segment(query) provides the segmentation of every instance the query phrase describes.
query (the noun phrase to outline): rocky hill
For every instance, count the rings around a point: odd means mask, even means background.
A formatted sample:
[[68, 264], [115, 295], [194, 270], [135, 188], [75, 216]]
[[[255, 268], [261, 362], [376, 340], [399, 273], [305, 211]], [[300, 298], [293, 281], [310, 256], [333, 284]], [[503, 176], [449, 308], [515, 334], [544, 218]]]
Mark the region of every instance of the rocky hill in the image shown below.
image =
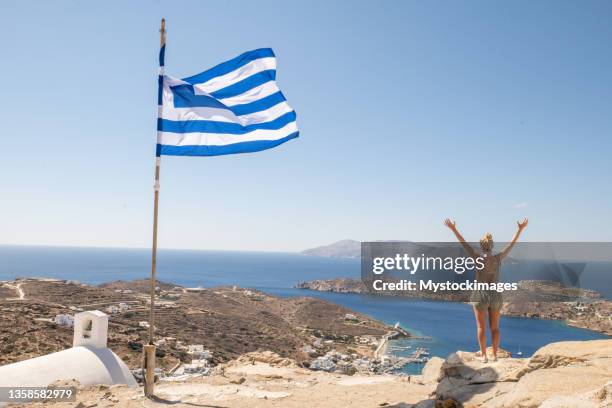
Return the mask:
[[347, 239], [348, 240], [343, 240], [330, 244], [302, 251], [302, 254], [329, 257], [356, 258], [360, 257], [361, 253], [361, 243], [358, 241]]
[[496, 362], [483, 363], [471, 353], [460, 351], [452, 354], [445, 359], [433, 358], [426, 366], [421, 377], [412, 379], [427, 384], [436, 384], [435, 394], [438, 400], [451, 399], [467, 407], [509, 408], [520, 407], [562, 408], [575, 407], [608, 407], [612, 405], [612, 340], [593, 340], [552, 343], [541, 348], [529, 359], [511, 358], [508, 353]]
[[[188, 344], [199, 344], [212, 352], [214, 364], [222, 363], [248, 352], [271, 350], [282, 356], [306, 363], [314, 356], [333, 350], [367, 355], [373, 353], [370, 345], [356, 344], [360, 336], [379, 338], [390, 330], [389, 326], [343, 307], [321, 300], [307, 297], [291, 298], [277, 298], [258, 291], [232, 287], [189, 289], [161, 281], [158, 285], [156, 305], [156, 340], [163, 341], [158, 348], [158, 363], [161, 367], [170, 368], [180, 361], [189, 362], [185, 349]], [[73, 330], [54, 321], [55, 317], [62, 314], [71, 315], [79, 311], [96, 309], [109, 313], [109, 345], [132, 369], [142, 365], [142, 346], [148, 342], [148, 281], [116, 282], [99, 286], [92, 286], [72, 281], [45, 279], [24, 279], [11, 282], [0, 282], [0, 365], [7, 364], [71, 347]], [[311, 346], [314, 341], [320, 346], [315, 350], [304, 351], [305, 346]], [[350, 321], [345, 318], [348, 313], [356, 317]]]

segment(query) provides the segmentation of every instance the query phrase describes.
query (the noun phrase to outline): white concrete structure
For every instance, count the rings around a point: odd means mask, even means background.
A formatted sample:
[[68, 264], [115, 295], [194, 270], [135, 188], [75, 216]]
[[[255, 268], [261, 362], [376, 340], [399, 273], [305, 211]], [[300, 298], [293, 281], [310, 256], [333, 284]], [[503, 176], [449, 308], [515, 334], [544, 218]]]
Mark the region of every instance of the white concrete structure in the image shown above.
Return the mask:
[[95, 348], [106, 348], [107, 344], [108, 321], [108, 317], [105, 313], [95, 310], [97, 311], [87, 311], [76, 314], [74, 320], [74, 328], [73, 347], [82, 346], [91, 346]]
[[59, 380], [68, 380], [75, 379], [84, 385], [107, 384], [105, 385], [126, 384], [130, 387], [136, 387], [137, 383], [125, 363], [106, 346], [107, 340], [108, 316], [98, 311], [87, 311], [75, 315], [75, 329], [73, 347], [62, 351], [0, 367], [0, 387], [44, 387]]
[[83, 385], [105, 384], [109, 385], [118, 384], [126, 384], [130, 387], [136, 387], [137, 383], [128, 368], [122, 360], [108, 348], [97, 349], [90, 346], [78, 346], [58, 352], [0, 367], [0, 387], [44, 387], [56, 381], [75, 379]]

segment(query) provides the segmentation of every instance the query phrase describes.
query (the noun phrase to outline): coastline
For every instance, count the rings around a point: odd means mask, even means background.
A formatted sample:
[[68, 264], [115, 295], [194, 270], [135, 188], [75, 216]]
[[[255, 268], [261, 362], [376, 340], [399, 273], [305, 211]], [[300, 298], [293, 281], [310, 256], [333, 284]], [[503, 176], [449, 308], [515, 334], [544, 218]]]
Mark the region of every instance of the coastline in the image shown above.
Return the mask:
[[[540, 281], [520, 281], [519, 286], [520, 291], [511, 295], [509, 301], [505, 301], [501, 311], [503, 316], [530, 318], [561, 321], [569, 326], [592, 331], [612, 336], [612, 305], [612, 301], [600, 298], [595, 291], [570, 288], [566, 290], [557, 284]], [[299, 289], [305, 289], [324, 292], [341, 293], [350, 293], [363, 295], [433, 301], [459, 301], [449, 299], [447, 295], [426, 294], [423, 298], [419, 298], [413, 294], [378, 292], [374, 295], [369, 292], [362, 281], [348, 278], [334, 278], [336, 279], [305, 281], [299, 282], [295, 287]], [[550, 289], [559, 292], [557, 300], [543, 300], [543, 291], [548, 298]], [[565, 293], [571, 291], [571, 296]]]
[[[256, 287], [254, 292], [262, 291], [263, 293], [282, 298], [295, 299], [305, 295], [327, 301], [371, 317], [391, 326], [400, 321], [410, 332], [412, 336], [408, 343], [414, 348], [422, 347], [431, 351], [432, 356], [445, 357], [456, 349], [474, 350], [473, 319], [471, 310], [464, 305], [451, 302], [423, 302], [400, 297], [378, 297], [362, 294], [326, 292], [275, 286], [277, 287]], [[538, 318], [528, 318], [519, 320], [503, 319], [503, 346], [515, 353], [520, 350], [528, 357], [538, 348], [551, 342], [567, 340], [584, 340], [602, 338], [588, 331], [579, 331], [565, 325], [560, 325], [558, 320], [551, 322]], [[417, 375], [423, 366], [410, 365], [403, 372]], [[430, 320], [431, 316], [443, 316], [443, 320]], [[460, 329], [449, 332], [449, 324]], [[294, 258], [283, 256], [282, 260]], [[529, 341], [534, 333], [538, 335]], [[142, 342], [135, 342], [135, 348]], [[241, 277], [236, 276], [238, 283]], [[143, 315], [142, 321], [148, 318]], [[277, 260], [273, 256], [270, 260]], [[209, 286], [206, 290], [213, 290]], [[232, 287], [225, 286], [226, 290]]]

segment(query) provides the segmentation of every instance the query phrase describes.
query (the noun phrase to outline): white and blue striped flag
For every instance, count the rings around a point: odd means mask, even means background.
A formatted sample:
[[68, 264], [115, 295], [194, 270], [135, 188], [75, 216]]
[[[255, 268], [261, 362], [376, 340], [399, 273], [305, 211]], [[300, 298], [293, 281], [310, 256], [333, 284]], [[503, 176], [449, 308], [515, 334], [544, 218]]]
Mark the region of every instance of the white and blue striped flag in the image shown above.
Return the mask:
[[211, 156], [259, 151], [274, 147], [298, 136], [295, 111], [290, 107], [276, 83], [276, 59], [272, 50], [267, 48], [250, 51], [201, 73], [184, 79], [178, 79], [163, 75], [165, 44], [160, 53], [161, 67], [158, 118], [157, 155]]

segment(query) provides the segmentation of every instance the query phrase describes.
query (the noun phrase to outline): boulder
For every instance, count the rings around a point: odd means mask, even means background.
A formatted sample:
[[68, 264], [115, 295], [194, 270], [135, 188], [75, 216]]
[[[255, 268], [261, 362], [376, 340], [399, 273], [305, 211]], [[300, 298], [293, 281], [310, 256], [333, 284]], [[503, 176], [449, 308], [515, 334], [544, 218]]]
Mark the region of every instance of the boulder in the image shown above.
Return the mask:
[[421, 380], [423, 384], [437, 383], [443, 378], [444, 374], [443, 366], [444, 362], [444, 359], [437, 357], [432, 357], [426, 364], [423, 368], [421, 375]]
[[527, 364], [528, 359], [506, 358], [500, 358], [495, 362], [482, 363], [475, 353], [459, 351], [448, 356], [443, 365], [444, 376], [465, 380], [467, 384], [479, 384], [492, 382], [517, 381], [519, 373], [524, 370]]
[[498, 356], [507, 356], [509, 357], [499, 357], [497, 362], [482, 363], [475, 353], [459, 351], [448, 356], [441, 368], [442, 372], [442, 378], [439, 382], [436, 391], [437, 398], [442, 399], [450, 398], [459, 402], [465, 406], [482, 406], [488, 401], [510, 391], [518, 380], [517, 375], [527, 366], [527, 359], [516, 359], [510, 358], [510, 353], [500, 350]]

